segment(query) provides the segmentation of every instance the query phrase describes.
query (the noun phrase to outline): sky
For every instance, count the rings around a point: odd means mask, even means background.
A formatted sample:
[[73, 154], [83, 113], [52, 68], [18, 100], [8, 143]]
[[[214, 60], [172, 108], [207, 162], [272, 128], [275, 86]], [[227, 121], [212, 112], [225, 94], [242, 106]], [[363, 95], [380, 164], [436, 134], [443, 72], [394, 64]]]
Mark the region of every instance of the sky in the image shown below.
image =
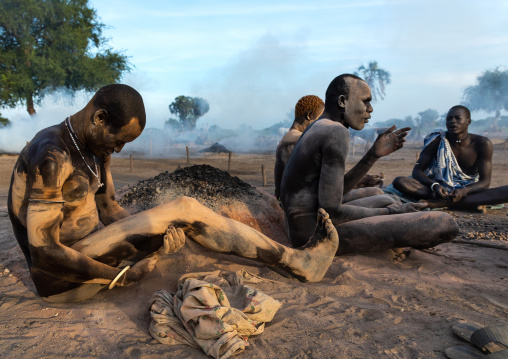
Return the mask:
[[[204, 97], [210, 104], [210, 111], [197, 122], [198, 127], [216, 125], [227, 128], [236, 128], [241, 124], [248, 124], [257, 130], [287, 119], [299, 98], [311, 94], [324, 98], [327, 86], [334, 77], [343, 73], [352, 73], [361, 65], [376, 60], [380, 67], [390, 72], [392, 81], [386, 88], [386, 98], [373, 104], [372, 122], [405, 117], [432, 108], [443, 114], [452, 106], [460, 103], [464, 88], [475, 84], [476, 79], [483, 71], [500, 66], [506, 68], [508, 59], [508, 2], [504, 0], [474, 1], [399, 0], [371, 1], [356, 0], [330, 1], [172, 1], [95, 0], [90, 2], [107, 28], [103, 33], [109, 40], [109, 46], [128, 55], [133, 70], [122, 78], [122, 82], [132, 86], [143, 95], [147, 114], [147, 127], [161, 128], [170, 115], [168, 105], [179, 95]], [[71, 103], [60, 96], [48, 97], [37, 110], [46, 125], [48, 121], [56, 123], [83, 107], [92, 95], [80, 93]], [[13, 120], [28, 116], [23, 106], [13, 110], [2, 109], [3, 115]], [[486, 117], [484, 113], [473, 113], [473, 119]]]

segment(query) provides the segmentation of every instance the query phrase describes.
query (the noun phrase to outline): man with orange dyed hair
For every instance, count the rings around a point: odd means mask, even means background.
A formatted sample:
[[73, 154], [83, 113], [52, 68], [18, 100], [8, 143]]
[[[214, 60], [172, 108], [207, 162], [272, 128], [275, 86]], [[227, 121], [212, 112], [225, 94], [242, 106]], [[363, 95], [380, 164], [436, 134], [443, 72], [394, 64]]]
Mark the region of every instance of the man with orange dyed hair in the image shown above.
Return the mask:
[[274, 171], [275, 187], [275, 194], [278, 199], [279, 196], [281, 179], [286, 164], [298, 140], [304, 131], [309, 125], [320, 117], [324, 110], [325, 106], [324, 102], [317, 96], [312, 95], [308, 95], [301, 98], [297, 103], [295, 107], [295, 119], [289, 131], [284, 135], [276, 149], [276, 158]]

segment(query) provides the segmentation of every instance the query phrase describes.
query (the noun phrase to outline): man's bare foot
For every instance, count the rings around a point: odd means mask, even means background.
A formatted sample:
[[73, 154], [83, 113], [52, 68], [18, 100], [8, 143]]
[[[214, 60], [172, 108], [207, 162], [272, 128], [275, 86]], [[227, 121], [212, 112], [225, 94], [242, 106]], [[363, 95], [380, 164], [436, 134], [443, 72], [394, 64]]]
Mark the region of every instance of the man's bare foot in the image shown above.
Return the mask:
[[158, 254], [161, 255], [165, 255], [174, 253], [183, 247], [185, 243], [185, 234], [181, 228], [176, 228], [171, 224], [166, 230], [163, 239], [163, 246], [159, 249]]
[[392, 260], [395, 262], [401, 262], [409, 256], [411, 252], [411, 248], [392, 248], [393, 255]]
[[290, 255], [291, 268], [286, 267], [281, 269], [289, 271], [292, 275], [305, 282], [317, 282], [322, 279], [331, 264], [339, 246], [339, 237], [336, 229], [329, 217], [328, 213], [323, 209], [318, 209], [318, 219], [315, 231], [309, 240], [305, 245], [294, 250]]
[[428, 209], [444, 208], [449, 206], [454, 203], [452, 201], [444, 200], [435, 200], [423, 199], [418, 202], [420, 203], [426, 203]]

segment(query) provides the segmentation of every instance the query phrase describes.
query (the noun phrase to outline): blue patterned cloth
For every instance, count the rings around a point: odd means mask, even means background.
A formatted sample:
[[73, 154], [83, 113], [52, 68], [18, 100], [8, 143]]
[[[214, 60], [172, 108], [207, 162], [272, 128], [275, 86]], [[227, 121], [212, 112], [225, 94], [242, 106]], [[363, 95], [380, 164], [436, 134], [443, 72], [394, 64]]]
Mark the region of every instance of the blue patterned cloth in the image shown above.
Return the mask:
[[459, 188], [463, 188], [479, 181], [479, 174], [468, 175], [462, 171], [452, 150], [449, 142], [446, 138], [446, 132], [441, 129], [436, 129], [424, 138], [424, 149], [437, 137], [440, 136], [441, 140], [437, 151], [437, 155], [425, 172], [428, 177], [438, 182], [442, 185], [451, 189]]

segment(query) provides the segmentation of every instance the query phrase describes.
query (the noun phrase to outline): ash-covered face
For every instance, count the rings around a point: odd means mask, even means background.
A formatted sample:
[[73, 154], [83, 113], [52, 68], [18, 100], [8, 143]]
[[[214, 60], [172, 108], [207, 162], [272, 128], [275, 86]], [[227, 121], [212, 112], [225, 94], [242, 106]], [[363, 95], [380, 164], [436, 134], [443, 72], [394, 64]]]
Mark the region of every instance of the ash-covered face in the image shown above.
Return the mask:
[[344, 113], [344, 121], [346, 125], [356, 130], [360, 130], [364, 128], [365, 125], [371, 117], [370, 113], [372, 113], [373, 109], [370, 103], [372, 99], [370, 87], [363, 81], [357, 80], [352, 85], [347, 99], [342, 96], [339, 99], [339, 106], [343, 106], [345, 110]]
[[93, 145], [89, 147], [91, 151], [95, 156], [102, 157], [110, 156], [113, 152], [120, 152], [126, 143], [134, 140], [142, 133], [142, 129], [137, 118], [133, 117], [128, 123], [120, 128], [117, 132], [110, 126], [103, 122], [96, 124], [93, 133]]
[[458, 108], [452, 108], [448, 113], [446, 119], [446, 125], [448, 132], [457, 135], [467, 133], [469, 124], [471, 123], [471, 120], [464, 109]]

